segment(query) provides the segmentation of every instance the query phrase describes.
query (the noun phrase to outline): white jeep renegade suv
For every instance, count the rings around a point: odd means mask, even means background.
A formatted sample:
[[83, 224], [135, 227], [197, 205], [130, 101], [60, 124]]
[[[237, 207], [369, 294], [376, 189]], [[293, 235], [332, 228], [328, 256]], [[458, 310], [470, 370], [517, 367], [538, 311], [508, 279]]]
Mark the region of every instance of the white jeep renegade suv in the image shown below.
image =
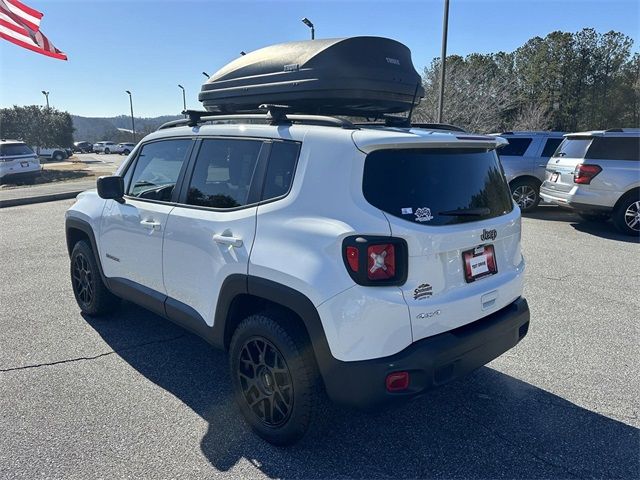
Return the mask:
[[303, 436], [323, 394], [338, 403], [369, 409], [413, 397], [477, 369], [517, 344], [528, 333], [529, 308], [522, 296], [524, 263], [520, 248], [521, 212], [513, 202], [495, 150], [502, 138], [433, 130], [361, 126], [330, 117], [295, 116], [270, 122], [265, 114], [221, 118], [224, 124], [200, 124], [192, 120], [174, 121], [143, 139], [114, 177], [101, 177], [97, 191], [83, 192], [65, 216], [73, 289], [82, 312], [95, 316], [114, 310], [120, 298], [130, 300], [189, 329], [229, 353], [234, 392], [246, 421], [261, 437], [275, 444], [291, 444]]

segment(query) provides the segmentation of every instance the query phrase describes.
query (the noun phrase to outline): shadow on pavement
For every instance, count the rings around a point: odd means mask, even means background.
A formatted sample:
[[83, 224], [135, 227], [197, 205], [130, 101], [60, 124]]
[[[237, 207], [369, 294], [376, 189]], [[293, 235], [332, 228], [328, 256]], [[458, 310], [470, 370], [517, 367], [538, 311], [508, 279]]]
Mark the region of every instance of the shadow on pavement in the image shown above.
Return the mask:
[[629, 243], [640, 243], [640, 237], [627, 236], [619, 232], [610, 220], [596, 221], [589, 221], [582, 218], [577, 214], [567, 209], [549, 205], [543, 205], [529, 213], [522, 214], [524, 218], [528, 218], [540, 220], [570, 223], [573, 228], [580, 232], [600, 237], [606, 239], [619, 241]]
[[209, 428], [199, 447], [214, 468], [226, 472], [244, 457], [271, 478], [378, 478], [382, 477], [405, 478], [503, 477], [510, 478], [607, 477], [640, 478], [639, 456], [640, 430], [580, 407], [548, 392], [487, 367], [481, 369], [463, 380], [451, 384], [396, 409], [371, 415], [330, 406], [311, 433], [298, 445], [288, 448], [276, 448], [260, 440], [245, 427], [232, 401], [226, 354], [215, 350], [203, 341], [165, 320], [131, 304], [126, 303], [109, 319], [86, 319], [120, 357], [148, 379], [174, 395], [209, 423]]

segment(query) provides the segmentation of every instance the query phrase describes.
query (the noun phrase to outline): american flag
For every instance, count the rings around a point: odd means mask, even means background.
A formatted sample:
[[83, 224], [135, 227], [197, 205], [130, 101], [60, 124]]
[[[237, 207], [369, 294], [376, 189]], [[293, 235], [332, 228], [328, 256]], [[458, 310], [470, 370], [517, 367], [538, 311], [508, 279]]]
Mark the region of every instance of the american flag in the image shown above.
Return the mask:
[[53, 45], [40, 30], [40, 24], [43, 14], [34, 9], [29, 7], [18, 0], [0, 0], [0, 37], [6, 40], [22, 47], [44, 55], [63, 60], [67, 60], [67, 56]]

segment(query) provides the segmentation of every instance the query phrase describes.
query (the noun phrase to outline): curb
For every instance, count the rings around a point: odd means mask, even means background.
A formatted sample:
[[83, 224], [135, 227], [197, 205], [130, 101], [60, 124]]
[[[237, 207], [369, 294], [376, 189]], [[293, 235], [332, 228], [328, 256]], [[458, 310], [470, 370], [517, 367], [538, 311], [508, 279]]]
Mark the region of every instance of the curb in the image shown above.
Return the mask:
[[0, 200], [0, 208], [10, 207], [24, 205], [40, 203], [75, 198], [77, 195], [86, 190], [86, 188], [83, 189], [57, 193], [48, 194], [36, 196]]

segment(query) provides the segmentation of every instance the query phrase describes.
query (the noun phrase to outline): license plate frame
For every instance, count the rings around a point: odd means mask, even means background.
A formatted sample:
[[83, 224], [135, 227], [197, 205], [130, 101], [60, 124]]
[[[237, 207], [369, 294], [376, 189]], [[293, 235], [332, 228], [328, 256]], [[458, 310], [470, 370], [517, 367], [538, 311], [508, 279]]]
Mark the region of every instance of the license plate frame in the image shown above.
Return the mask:
[[20, 161], [21, 167], [25, 167], [25, 168], [29, 166], [29, 162], [27, 161], [22, 161], [21, 163]]
[[550, 178], [550, 182], [555, 183], [556, 183], [560, 176], [560, 173], [558, 172], [553, 172]]
[[462, 252], [462, 256], [464, 273], [466, 283], [472, 283], [480, 279], [492, 276], [498, 273], [498, 267], [496, 259], [494, 245], [490, 244], [484, 244]]

